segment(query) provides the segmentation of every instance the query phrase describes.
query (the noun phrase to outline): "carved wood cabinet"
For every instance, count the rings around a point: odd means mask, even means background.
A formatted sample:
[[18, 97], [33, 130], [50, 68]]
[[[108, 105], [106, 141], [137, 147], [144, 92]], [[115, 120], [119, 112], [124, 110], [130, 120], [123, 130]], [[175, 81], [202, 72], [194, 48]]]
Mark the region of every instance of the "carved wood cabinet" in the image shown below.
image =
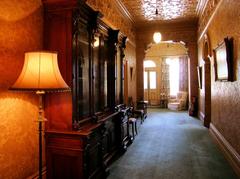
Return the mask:
[[118, 151], [118, 147], [121, 142], [118, 138], [118, 132], [120, 127], [122, 126], [118, 125], [119, 113], [115, 112], [110, 115], [105, 115], [100, 117], [99, 123], [86, 125], [79, 131], [60, 131], [50, 130], [46, 131], [46, 142], [47, 174], [47, 178], [58, 179], [63, 179], [70, 178], [68, 179], [91, 178], [99, 178], [101, 179], [107, 177], [107, 167], [112, 158]]
[[47, 179], [54, 179], [105, 178], [107, 173], [107, 168], [114, 156], [122, 151], [126, 146], [128, 137], [127, 112], [115, 111], [115, 106], [123, 102], [123, 89], [124, 79], [123, 62], [126, 37], [117, 30], [114, 30], [107, 26], [101, 19], [101, 14], [88, 7], [83, 0], [43, 0], [44, 10], [44, 49], [58, 52], [58, 62], [61, 74], [71, 88], [71, 92], [67, 93], [63, 93], [47, 94], [45, 100], [45, 110], [47, 119], [45, 135], [46, 143], [46, 155]]
[[47, 170], [47, 178], [54, 179], [64, 179], [68, 178], [70, 179], [91, 178], [104, 178], [104, 170], [101, 157], [102, 147], [100, 141], [102, 134], [102, 130], [101, 125], [97, 125], [99, 126], [94, 126], [94, 130], [88, 129], [84, 130], [80, 132], [71, 131], [67, 132], [55, 131], [52, 130], [46, 131], [46, 148]]

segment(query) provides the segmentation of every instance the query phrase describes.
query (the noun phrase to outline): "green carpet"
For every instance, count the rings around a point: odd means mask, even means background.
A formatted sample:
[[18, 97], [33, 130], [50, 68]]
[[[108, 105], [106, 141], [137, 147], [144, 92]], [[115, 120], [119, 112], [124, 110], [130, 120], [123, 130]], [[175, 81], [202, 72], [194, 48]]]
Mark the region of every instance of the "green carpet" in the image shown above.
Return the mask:
[[187, 112], [177, 112], [159, 109], [148, 109], [148, 117], [140, 127], [139, 132], [134, 141], [125, 154], [111, 165], [109, 179], [233, 179], [237, 177], [212, 139], [207, 129], [203, 127], [202, 122], [197, 119], [188, 116]]

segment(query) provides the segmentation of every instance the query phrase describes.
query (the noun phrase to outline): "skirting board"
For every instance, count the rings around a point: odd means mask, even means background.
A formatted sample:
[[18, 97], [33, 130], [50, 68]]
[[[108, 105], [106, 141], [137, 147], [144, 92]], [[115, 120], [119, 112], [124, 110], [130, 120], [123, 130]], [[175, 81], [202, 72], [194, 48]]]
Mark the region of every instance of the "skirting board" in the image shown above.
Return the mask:
[[227, 160], [228, 160], [230, 164], [233, 168], [237, 175], [240, 177], [240, 156], [236, 151], [231, 145], [223, 136], [211, 122], [210, 127], [210, 133], [213, 137], [219, 146]]
[[[39, 179], [39, 174], [37, 171], [36, 173], [26, 178], [27, 179]], [[42, 178], [45, 179], [46, 179], [46, 167], [47, 166], [43, 167], [42, 172]]]

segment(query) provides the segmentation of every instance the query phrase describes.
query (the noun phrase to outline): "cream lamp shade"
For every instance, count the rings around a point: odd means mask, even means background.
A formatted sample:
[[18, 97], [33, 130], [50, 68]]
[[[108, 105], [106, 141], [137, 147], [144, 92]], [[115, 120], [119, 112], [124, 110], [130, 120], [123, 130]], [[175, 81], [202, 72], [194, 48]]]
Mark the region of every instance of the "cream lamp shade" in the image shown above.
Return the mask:
[[20, 75], [14, 84], [10, 89], [15, 90], [30, 90], [37, 91], [35, 90], [46, 91], [61, 91], [70, 90], [70, 89], [63, 79], [61, 75], [60, 71], [58, 67], [57, 54], [56, 52], [55, 52], [36, 51], [38, 52], [29, 52], [25, 53], [25, 58], [23, 67], [22, 71]]
[[161, 41], [162, 37], [161, 33], [159, 32], [155, 32], [153, 36], [153, 39], [155, 43], [159, 43]]
[[38, 125], [39, 133], [39, 179], [42, 179], [42, 131], [43, 133], [42, 123], [47, 120], [44, 117], [43, 100], [43, 96], [45, 92], [52, 91], [69, 91], [70, 89], [61, 76], [60, 71], [58, 67], [57, 54], [56, 52], [51, 52], [40, 51], [36, 52], [29, 52], [25, 53], [25, 56], [23, 68], [18, 78], [14, 84], [9, 90], [16, 90], [35, 91], [39, 98], [39, 112], [38, 119], [39, 127]]

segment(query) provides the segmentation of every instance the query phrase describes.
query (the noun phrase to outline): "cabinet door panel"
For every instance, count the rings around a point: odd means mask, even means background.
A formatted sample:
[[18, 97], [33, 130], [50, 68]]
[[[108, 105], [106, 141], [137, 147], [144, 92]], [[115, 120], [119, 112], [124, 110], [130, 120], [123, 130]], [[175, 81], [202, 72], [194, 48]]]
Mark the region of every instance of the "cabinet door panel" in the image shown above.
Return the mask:
[[[52, 163], [53, 179], [67, 179], [65, 178], [78, 179], [82, 177], [80, 176], [82, 176], [78, 167], [79, 167], [79, 163], [81, 162], [78, 157], [74, 156], [58, 155], [53, 155], [52, 158], [53, 158]], [[60, 170], [63, 169], [64, 167], [64, 170]]]
[[81, 24], [80, 20], [74, 29], [76, 29], [73, 38], [73, 61], [74, 61], [73, 65], [74, 71], [74, 102], [75, 108], [74, 112], [76, 117], [80, 117], [89, 116], [90, 112], [90, 75], [89, 70], [90, 64], [89, 49], [90, 45], [89, 40], [89, 34], [88, 29], [86, 24], [82, 23]]

